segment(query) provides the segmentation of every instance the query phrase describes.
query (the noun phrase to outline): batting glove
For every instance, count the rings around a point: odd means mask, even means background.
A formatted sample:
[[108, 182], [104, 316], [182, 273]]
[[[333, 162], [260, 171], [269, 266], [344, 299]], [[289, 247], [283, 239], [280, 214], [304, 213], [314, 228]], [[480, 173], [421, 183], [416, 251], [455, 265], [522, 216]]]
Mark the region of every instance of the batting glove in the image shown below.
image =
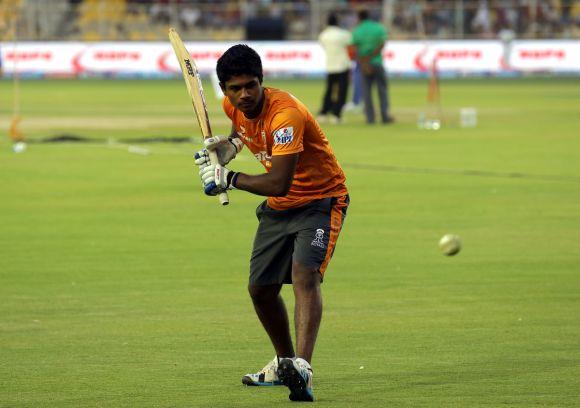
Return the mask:
[[195, 161], [194, 162], [196, 165], [200, 167], [200, 171], [202, 170], [201, 169], [210, 165], [211, 163], [209, 157], [208, 150], [207, 152], [206, 148], [195, 153], [194, 156]]
[[214, 150], [218, 157], [219, 164], [223, 166], [229, 163], [243, 148], [243, 143], [239, 138], [235, 138], [218, 135], [204, 140], [204, 146], [205, 148], [195, 153], [196, 164], [200, 165], [203, 163], [209, 164], [208, 150]]
[[219, 164], [215, 165], [209, 164], [211, 165], [200, 167], [200, 172], [199, 172], [203, 186], [206, 195], [214, 196], [220, 194], [224, 191], [234, 189], [237, 178], [240, 173], [234, 172]]

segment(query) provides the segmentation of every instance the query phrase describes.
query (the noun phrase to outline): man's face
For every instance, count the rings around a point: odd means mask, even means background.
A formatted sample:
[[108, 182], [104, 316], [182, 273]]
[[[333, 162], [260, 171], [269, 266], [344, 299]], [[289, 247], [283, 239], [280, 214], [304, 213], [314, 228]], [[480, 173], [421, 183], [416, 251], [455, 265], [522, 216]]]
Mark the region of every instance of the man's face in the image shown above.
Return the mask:
[[259, 80], [258, 77], [247, 75], [240, 75], [236, 76], [233, 76], [222, 85], [222, 90], [233, 106], [243, 112], [246, 117], [251, 118], [258, 116], [262, 110], [263, 89]]

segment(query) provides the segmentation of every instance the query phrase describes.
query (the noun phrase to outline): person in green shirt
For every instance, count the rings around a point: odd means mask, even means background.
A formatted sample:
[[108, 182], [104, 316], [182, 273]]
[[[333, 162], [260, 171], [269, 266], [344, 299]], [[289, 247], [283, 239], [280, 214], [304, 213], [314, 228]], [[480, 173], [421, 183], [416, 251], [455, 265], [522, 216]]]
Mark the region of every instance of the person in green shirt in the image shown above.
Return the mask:
[[382, 123], [387, 124], [393, 122], [393, 118], [389, 114], [388, 81], [384, 66], [381, 52], [387, 40], [387, 33], [385, 28], [379, 23], [370, 19], [367, 9], [358, 12], [359, 24], [353, 29], [353, 45], [356, 50], [357, 61], [360, 65], [362, 71], [363, 87], [363, 94], [365, 109], [366, 121], [370, 124], [375, 123], [375, 112], [371, 93], [373, 85], [376, 81], [380, 104], [380, 110]]

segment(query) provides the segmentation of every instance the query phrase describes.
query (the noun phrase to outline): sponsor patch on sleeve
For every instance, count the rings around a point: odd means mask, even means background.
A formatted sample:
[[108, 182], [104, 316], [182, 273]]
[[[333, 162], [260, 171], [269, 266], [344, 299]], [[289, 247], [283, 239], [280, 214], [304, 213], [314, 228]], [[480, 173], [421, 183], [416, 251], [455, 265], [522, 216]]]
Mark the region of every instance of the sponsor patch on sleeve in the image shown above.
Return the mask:
[[292, 142], [294, 134], [293, 131], [293, 127], [285, 127], [287, 128], [282, 128], [275, 131], [273, 135], [274, 135], [274, 145], [280, 145], [287, 144], [291, 142]]

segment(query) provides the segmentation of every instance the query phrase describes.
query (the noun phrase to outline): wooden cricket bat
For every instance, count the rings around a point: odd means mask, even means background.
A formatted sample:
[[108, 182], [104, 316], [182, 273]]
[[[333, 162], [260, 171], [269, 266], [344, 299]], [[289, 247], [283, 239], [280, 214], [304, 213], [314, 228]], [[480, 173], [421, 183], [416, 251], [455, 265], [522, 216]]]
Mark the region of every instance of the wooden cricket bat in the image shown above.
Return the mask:
[[[207, 106], [203, 90], [201, 79], [197, 67], [190, 54], [185, 47], [180, 37], [174, 28], [169, 28], [169, 38], [179, 63], [188, 92], [191, 98], [194, 110], [204, 139], [211, 137], [212, 133], [207, 110]], [[228, 193], [224, 192], [218, 195], [221, 204], [225, 205], [229, 204]], [[218, 159], [215, 151], [209, 151], [210, 162], [215, 165], [218, 164]]]

